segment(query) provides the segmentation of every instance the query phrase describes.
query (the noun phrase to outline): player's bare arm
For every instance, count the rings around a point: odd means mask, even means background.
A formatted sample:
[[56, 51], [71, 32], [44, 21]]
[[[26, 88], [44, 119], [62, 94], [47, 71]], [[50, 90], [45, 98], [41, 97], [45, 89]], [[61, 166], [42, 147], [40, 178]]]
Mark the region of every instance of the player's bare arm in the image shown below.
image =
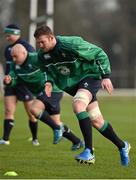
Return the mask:
[[45, 85], [45, 92], [48, 97], [51, 97], [52, 88], [52, 84], [50, 82], [46, 82]]

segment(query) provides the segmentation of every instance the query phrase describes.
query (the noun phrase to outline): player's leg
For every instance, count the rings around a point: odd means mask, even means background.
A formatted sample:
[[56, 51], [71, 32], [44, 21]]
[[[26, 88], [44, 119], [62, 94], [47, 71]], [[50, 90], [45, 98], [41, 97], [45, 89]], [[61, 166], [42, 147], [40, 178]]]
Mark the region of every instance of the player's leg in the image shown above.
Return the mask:
[[33, 102], [33, 100], [29, 100], [31, 101], [25, 101], [24, 104], [25, 109], [29, 118], [29, 122], [28, 120], [30, 130], [32, 135], [32, 144], [35, 146], [39, 146], [40, 144], [38, 140], [37, 134], [38, 130], [38, 122], [36, 118], [30, 113], [30, 109]]
[[64, 125], [64, 130], [63, 137], [64, 137], [70, 141], [72, 142], [71, 150], [74, 151], [81, 149], [79, 148], [84, 148], [85, 146], [85, 145], [84, 141], [79, 138], [79, 137], [75, 135], [73, 131], [65, 124]]
[[78, 92], [77, 90], [76, 94], [73, 99], [74, 99], [74, 101], [73, 105], [74, 111], [79, 121], [80, 128], [84, 137], [85, 143], [85, 151], [84, 151], [75, 159], [79, 160], [83, 160], [85, 162], [93, 161], [91, 162], [94, 163], [95, 159], [93, 152], [92, 145], [92, 126], [91, 121], [89, 124], [90, 119], [89, 115], [87, 111], [87, 108], [90, 103], [96, 95], [101, 86], [101, 81], [99, 80], [94, 79], [90, 77], [88, 77], [84, 79], [77, 85], [78, 89]]
[[50, 127], [51, 127], [54, 132], [54, 136], [58, 136], [56, 138], [57, 143], [61, 140], [63, 133], [63, 128], [61, 124], [57, 125], [59, 124], [56, 124], [49, 114], [47, 110], [44, 108], [46, 108], [44, 103], [39, 99], [35, 99], [32, 104], [30, 111], [36, 118], [40, 120], [46, 124]]
[[88, 90], [84, 89], [79, 89], [73, 99], [73, 107], [74, 113], [75, 113], [79, 123], [80, 128], [84, 138], [85, 144], [85, 150], [77, 156], [76, 155], [76, 160], [80, 162], [92, 164], [95, 162], [95, 158], [93, 154], [92, 143], [92, 126], [90, 120], [90, 119], [87, 112], [86, 113], [86, 109], [88, 105], [92, 98], [92, 95]]
[[[60, 114], [60, 102], [63, 96], [63, 93], [61, 92], [53, 92], [51, 98], [46, 97], [46, 101], [43, 101], [48, 104], [47, 109], [47, 110], [56, 124], [61, 125], [63, 125], [64, 129], [63, 136], [64, 137], [73, 143], [72, 144], [71, 150], [77, 150], [83, 147], [84, 147], [84, 142], [74, 134], [68, 126], [61, 121]], [[55, 138], [54, 141], [55, 143]]]
[[18, 84], [16, 87], [16, 91], [17, 99], [23, 102], [24, 104], [25, 109], [28, 116], [29, 127], [32, 135], [32, 144], [35, 146], [39, 146], [39, 144], [37, 135], [38, 131], [38, 122], [34, 116], [30, 113], [30, 108], [34, 98], [33, 95], [26, 86], [22, 84]]
[[43, 102], [38, 99], [35, 99], [32, 104], [30, 110], [33, 115], [40, 120], [49, 126], [53, 129], [57, 129], [57, 128], [59, 129], [60, 124], [58, 125], [54, 122], [49, 114], [45, 109], [45, 104], [44, 106]]
[[12, 95], [6, 95], [5, 93], [4, 100], [5, 116], [3, 128], [3, 136], [1, 140], [0, 139], [0, 144], [1, 144], [9, 145], [10, 144], [9, 139], [11, 131], [14, 125], [14, 115], [16, 108], [17, 100], [16, 96]]
[[[84, 147], [84, 142], [73, 133], [69, 127], [65, 124], [64, 123], [64, 128], [63, 137], [64, 137], [73, 143], [72, 144], [71, 150], [72, 150], [74, 151]], [[54, 121], [56, 124], [61, 125], [63, 124], [61, 120], [60, 119], [60, 114], [55, 114], [53, 114], [57, 112], [58, 113], [60, 112], [59, 104], [58, 102], [60, 101], [57, 101], [56, 105], [57, 105], [55, 109], [53, 111], [53, 107], [50, 111], [50, 113], [55, 115], [51, 115], [51, 117]], [[54, 142], [56, 141], [54, 138]], [[54, 144], [56, 144], [55, 142]]]
[[116, 146], [119, 150], [121, 158], [121, 164], [125, 166], [127, 166], [129, 163], [129, 155], [130, 145], [126, 142], [125, 142], [118, 137], [118, 136], [113, 129], [110, 123], [104, 120], [98, 105], [98, 103], [99, 102], [95, 101], [90, 104], [89, 105], [87, 109], [88, 112], [92, 122], [93, 127], [95, 127], [104, 137], [108, 139], [116, 145]]

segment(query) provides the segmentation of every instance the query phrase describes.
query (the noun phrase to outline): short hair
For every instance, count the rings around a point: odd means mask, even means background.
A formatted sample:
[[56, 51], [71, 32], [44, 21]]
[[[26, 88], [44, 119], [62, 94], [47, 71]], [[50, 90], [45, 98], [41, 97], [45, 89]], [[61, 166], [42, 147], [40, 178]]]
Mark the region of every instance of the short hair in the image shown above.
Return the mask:
[[34, 33], [34, 37], [37, 38], [42, 35], [54, 35], [54, 34], [50, 28], [51, 27], [49, 27], [44, 24], [38, 27], [37, 28]]
[[7, 25], [4, 29], [4, 33], [10, 34], [19, 35], [21, 34], [21, 31], [19, 27], [15, 24], [11, 24]]

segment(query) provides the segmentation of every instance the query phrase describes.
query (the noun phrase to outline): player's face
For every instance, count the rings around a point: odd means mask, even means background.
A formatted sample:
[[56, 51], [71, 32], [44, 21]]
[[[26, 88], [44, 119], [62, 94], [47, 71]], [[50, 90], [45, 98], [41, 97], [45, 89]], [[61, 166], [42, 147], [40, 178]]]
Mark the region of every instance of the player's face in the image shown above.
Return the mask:
[[51, 51], [49, 50], [53, 49], [54, 45], [53, 43], [54, 41], [54, 37], [50, 35], [51, 36], [47, 35], [43, 35], [39, 36], [37, 39], [36, 37], [36, 42], [38, 46], [38, 47], [42, 49], [46, 52]]
[[14, 62], [18, 65], [20, 65], [24, 63], [26, 56], [25, 58], [25, 53], [21, 52], [21, 53], [12, 52], [11, 55], [13, 59]]
[[5, 34], [6, 39], [9, 43], [13, 43], [17, 41], [17, 38], [18, 40], [20, 36], [11, 34]]

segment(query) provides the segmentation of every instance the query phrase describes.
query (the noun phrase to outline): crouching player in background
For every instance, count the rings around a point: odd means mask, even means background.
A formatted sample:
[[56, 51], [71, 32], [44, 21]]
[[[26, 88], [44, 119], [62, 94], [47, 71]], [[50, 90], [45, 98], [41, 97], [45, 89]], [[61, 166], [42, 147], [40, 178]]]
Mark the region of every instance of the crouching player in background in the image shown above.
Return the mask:
[[4, 82], [9, 86], [14, 87], [18, 81], [19, 81], [26, 85], [31, 92], [37, 97], [33, 102], [31, 106], [30, 112], [38, 119], [45, 123], [53, 129], [54, 133], [54, 138], [53, 143], [56, 144], [60, 141], [62, 136], [63, 136], [68, 139], [72, 142], [72, 146], [71, 149], [73, 150], [77, 150], [83, 147], [84, 147], [84, 142], [82, 141], [76, 136], [73, 133], [69, 128], [60, 121], [60, 102], [63, 93], [54, 85], [54, 90], [51, 95], [51, 97], [47, 97], [46, 92], [45, 94], [45, 89], [49, 87], [47, 83], [45, 88], [45, 83], [47, 78], [46, 76], [46, 72], [42, 72], [39, 67], [39, 62], [37, 58], [37, 54], [35, 53], [28, 53], [25, 48], [21, 45], [20, 44], [16, 44], [12, 49], [11, 51], [11, 55], [13, 59], [12, 68], [12, 69], [9, 74], [10, 75], [5, 76]]

